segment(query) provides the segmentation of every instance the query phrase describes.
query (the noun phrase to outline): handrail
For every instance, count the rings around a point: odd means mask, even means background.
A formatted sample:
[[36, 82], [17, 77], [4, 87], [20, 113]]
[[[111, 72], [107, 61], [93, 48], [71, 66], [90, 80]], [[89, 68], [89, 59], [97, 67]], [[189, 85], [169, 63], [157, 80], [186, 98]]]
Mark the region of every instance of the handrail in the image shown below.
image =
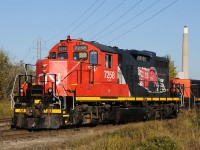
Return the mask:
[[196, 97], [191, 90], [191, 94], [193, 95], [194, 99], [194, 105], [195, 107]]
[[61, 82], [64, 81], [67, 76], [81, 63], [81, 61], [75, 65], [66, 75], [61, 81]]
[[14, 103], [15, 105], [14, 98], [14, 89], [16, 81], [16, 80], [19, 75], [16, 75], [13, 86], [10, 96], [11, 98], [11, 110], [15, 109], [14, 108]]
[[176, 88], [180, 91], [181, 105], [180, 107], [183, 107], [184, 105], [184, 95], [182, 87], [180, 84], [176, 84], [179, 86], [175, 87]]

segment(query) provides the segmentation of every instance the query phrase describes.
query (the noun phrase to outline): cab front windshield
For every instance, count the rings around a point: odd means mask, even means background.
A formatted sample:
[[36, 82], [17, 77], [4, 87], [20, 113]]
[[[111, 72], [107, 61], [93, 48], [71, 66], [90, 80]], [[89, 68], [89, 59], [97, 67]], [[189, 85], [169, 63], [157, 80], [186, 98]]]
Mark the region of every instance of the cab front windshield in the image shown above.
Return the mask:
[[87, 60], [87, 53], [85, 52], [74, 52], [73, 55], [73, 59], [76, 60]]
[[58, 59], [67, 59], [68, 57], [68, 56], [67, 52], [61, 52], [63, 53], [58, 53]]

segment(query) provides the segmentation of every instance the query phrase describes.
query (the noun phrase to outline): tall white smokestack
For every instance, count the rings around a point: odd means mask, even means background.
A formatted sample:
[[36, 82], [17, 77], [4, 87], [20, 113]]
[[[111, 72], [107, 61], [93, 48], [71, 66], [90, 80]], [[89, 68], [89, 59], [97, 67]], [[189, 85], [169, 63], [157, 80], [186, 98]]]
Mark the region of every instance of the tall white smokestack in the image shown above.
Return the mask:
[[184, 75], [184, 79], [189, 79], [188, 66], [188, 27], [186, 26], [184, 26], [183, 39], [182, 55], [182, 71]]

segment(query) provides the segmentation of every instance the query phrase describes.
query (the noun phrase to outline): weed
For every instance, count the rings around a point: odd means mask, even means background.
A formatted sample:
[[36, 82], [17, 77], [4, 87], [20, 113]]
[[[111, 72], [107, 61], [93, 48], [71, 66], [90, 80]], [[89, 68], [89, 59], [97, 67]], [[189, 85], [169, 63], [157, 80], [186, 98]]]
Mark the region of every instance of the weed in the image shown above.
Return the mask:
[[197, 126], [199, 129], [200, 127], [200, 115], [198, 115], [194, 117], [192, 121], [196, 127]]
[[157, 137], [152, 137], [148, 139], [144, 142], [139, 145], [139, 149], [142, 150], [173, 150], [171, 149], [175, 150], [178, 150], [178, 145], [175, 141], [175, 140], [168, 136], [155, 136]]
[[10, 105], [10, 101], [1, 101], [0, 104], [0, 118], [8, 118], [12, 116], [12, 111]]

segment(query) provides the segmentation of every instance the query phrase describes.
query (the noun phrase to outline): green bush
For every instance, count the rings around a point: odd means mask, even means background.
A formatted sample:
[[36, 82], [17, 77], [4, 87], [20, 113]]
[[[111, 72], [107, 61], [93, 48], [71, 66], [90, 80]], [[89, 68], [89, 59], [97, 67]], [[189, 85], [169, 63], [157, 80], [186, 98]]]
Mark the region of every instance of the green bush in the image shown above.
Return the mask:
[[164, 137], [157, 136], [159, 137], [153, 137], [148, 139], [144, 142], [139, 145], [139, 149], [144, 150], [177, 150], [178, 148], [178, 144], [171, 138], [167, 136], [162, 136]]
[[192, 121], [195, 126], [200, 127], [200, 115], [198, 115], [194, 118], [193, 119]]

